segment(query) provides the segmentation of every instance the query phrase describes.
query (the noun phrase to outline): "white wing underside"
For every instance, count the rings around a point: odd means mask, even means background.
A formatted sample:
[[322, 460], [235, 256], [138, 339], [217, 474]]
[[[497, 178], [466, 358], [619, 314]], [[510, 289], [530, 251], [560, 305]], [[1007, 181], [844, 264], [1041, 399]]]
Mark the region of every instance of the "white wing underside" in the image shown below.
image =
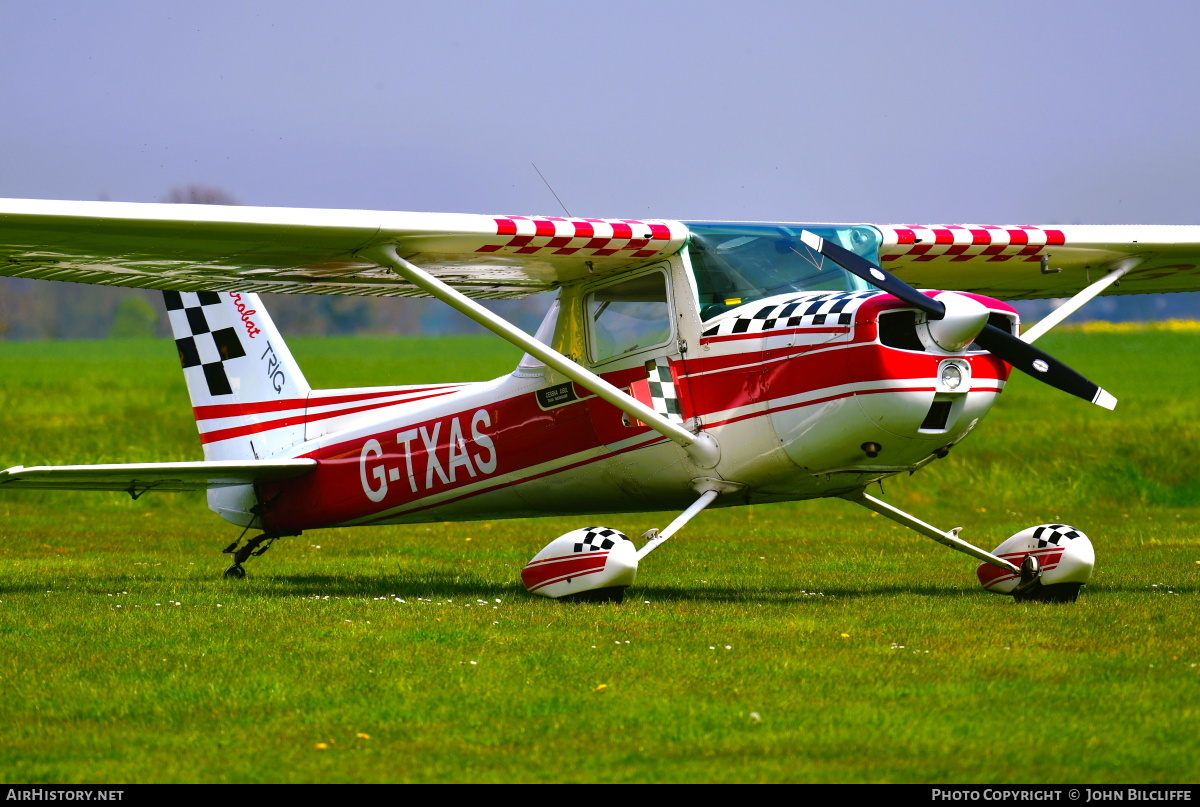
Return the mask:
[[25, 489], [124, 491], [136, 496], [149, 490], [162, 491], [197, 491], [295, 478], [313, 470], [318, 462], [312, 459], [289, 459], [284, 460], [217, 462], [182, 462], [14, 467], [0, 472], [0, 489], [18, 490]]
[[[660, 259], [681, 249], [690, 235], [685, 223], [667, 220], [602, 219], [279, 208], [0, 199], [0, 275], [182, 291], [226, 291], [384, 296], [428, 296], [401, 277], [364, 256], [373, 247], [395, 244], [398, 255], [460, 292], [475, 298], [512, 298], [552, 290], [572, 281], [616, 274]], [[1007, 300], [1071, 296], [1118, 266], [1137, 264], [1104, 294], [1200, 291], [1200, 226], [1117, 225], [868, 225], [881, 234], [880, 260], [883, 265], [917, 288], [971, 291]]]
[[550, 290], [577, 278], [615, 273], [679, 250], [688, 232], [679, 222], [308, 209], [0, 199], [0, 275], [185, 291], [227, 291], [385, 296], [425, 296], [389, 270], [359, 256], [365, 249], [382, 244], [396, 244], [401, 255], [468, 296], [484, 298], [519, 297]]

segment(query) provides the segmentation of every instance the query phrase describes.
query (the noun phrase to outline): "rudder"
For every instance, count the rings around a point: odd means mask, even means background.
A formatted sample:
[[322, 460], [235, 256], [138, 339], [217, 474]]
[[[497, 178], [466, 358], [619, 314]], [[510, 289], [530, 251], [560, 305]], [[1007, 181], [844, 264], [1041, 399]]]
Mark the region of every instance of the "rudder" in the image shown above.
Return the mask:
[[288, 449], [304, 441], [304, 412], [311, 389], [257, 295], [237, 292], [191, 292], [163, 291], [164, 298], [204, 450], [205, 460], [240, 460], [287, 456]]

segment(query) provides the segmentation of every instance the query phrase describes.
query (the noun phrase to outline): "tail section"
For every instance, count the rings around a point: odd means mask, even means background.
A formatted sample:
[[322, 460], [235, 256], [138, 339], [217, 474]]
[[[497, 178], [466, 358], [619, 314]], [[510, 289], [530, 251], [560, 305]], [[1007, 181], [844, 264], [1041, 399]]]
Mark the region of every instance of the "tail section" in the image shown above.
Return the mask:
[[304, 412], [311, 389], [257, 295], [248, 293], [164, 291], [164, 299], [184, 372], [206, 460], [255, 460], [288, 456], [288, 449], [304, 441]]

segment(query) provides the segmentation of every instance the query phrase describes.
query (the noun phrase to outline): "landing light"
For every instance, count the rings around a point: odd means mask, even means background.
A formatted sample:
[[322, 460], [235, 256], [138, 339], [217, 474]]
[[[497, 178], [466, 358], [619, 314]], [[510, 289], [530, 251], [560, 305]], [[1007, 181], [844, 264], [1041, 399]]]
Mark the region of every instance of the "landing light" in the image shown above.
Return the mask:
[[956, 364], [947, 364], [942, 367], [941, 374], [941, 382], [944, 387], [951, 390], [957, 389], [962, 382], [963, 378], [961, 369]]

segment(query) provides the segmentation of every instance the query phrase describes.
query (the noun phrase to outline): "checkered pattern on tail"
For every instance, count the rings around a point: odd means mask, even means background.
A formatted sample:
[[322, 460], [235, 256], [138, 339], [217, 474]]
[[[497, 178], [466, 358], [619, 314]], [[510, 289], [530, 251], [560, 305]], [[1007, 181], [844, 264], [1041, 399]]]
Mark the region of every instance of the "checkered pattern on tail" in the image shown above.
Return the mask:
[[303, 413], [311, 389], [257, 295], [240, 292], [194, 292], [164, 291], [164, 301], [207, 460], [238, 460], [277, 456], [306, 439], [306, 425]]
[[811, 292], [765, 303], [752, 313], [753, 304], [741, 308], [738, 315], [721, 321], [703, 333], [705, 337], [747, 333], [757, 333], [786, 328], [810, 327], [827, 325], [848, 326], [853, 323], [853, 313], [866, 300], [881, 293], [877, 291], [859, 292]]
[[588, 527], [580, 542], [575, 543], [573, 549], [574, 553], [592, 552], [612, 549], [619, 540], [630, 540], [625, 534], [613, 529], [602, 527]]
[[1071, 526], [1059, 524], [1038, 526], [1033, 535], [1033, 539], [1036, 543], [1038, 548], [1044, 548], [1052, 545], [1061, 547], [1065, 541], [1080, 537], [1081, 533]]
[[205, 314], [205, 307], [219, 307], [223, 304], [220, 295], [213, 292], [188, 292], [164, 291], [164, 300], [175, 333], [191, 333], [175, 340], [183, 369], [201, 367], [210, 396], [232, 395], [233, 391], [224, 363], [247, 355], [237, 330], [233, 326], [212, 330]]

